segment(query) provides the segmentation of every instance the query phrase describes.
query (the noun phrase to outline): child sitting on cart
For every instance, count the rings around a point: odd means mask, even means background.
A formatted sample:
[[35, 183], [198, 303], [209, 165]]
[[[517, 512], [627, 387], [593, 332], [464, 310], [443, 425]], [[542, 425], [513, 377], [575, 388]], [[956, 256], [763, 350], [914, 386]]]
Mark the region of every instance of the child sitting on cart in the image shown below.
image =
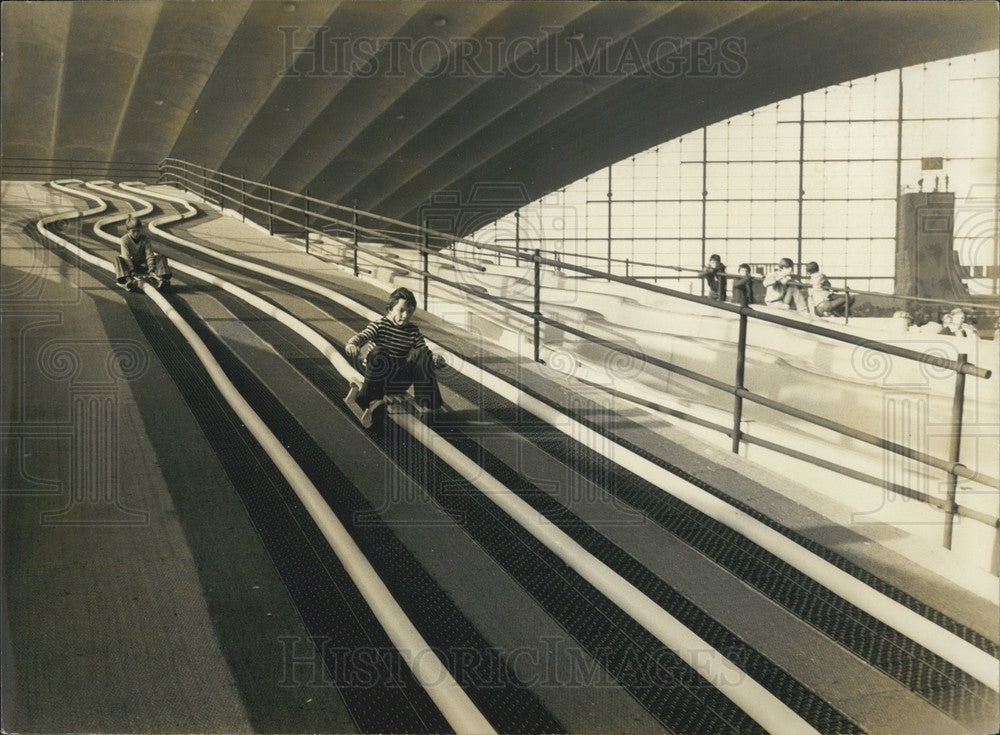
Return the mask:
[[399, 395], [405, 393], [411, 384], [414, 389], [415, 405], [423, 411], [436, 411], [442, 408], [443, 404], [434, 369], [444, 364], [442, 356], [434, 356], [426, 345], [419, 327], [410, 320], [416, 308], [416, 296], [407, 288], [398, 288], [389, 295], [385, 316], [371, 323], [346, 343], [346, 354], [355, 361], [359, 358], [362, 346], [371, 342], [373, 346], [360, 364], [365, 380], [357, 394], [357, 405], [364, 410], [387, 395]]
[[166, 257], [153, 251], [148, 237], [143, 230], [141, 219], [130, 216], [126, 222], [126, 234], [120, 239], [120, 253], [114, 261], [117, 284], [129, 291], [139, 290], [139, 277], [148, 277], [155, 287], [159, 289], [170, 281], [172, 275]]

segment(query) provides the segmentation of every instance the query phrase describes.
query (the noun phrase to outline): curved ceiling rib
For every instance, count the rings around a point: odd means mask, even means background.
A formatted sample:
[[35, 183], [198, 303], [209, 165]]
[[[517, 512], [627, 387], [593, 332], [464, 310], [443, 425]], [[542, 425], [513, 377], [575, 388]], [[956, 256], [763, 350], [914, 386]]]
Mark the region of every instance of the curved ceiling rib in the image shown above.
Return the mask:
[[191, 13], [186, 3], [166, 2], [152, 36], [132, 93], [127, 102], [127, 110], [114, 152], [115, 160], [133, 162], [158, 161], [168, 155], [187, 120], [198, 113], [196, 103], [202, 90], [218, 63], [235, 30], [252, 5], [248, 2], [220, 2], [208, 4], [197, 14]]
[[[370, 78], [361, 76], [350, 80], [331, 101], [327, 107], [300, 136], [270, 172], [271, 178], [294, 190], [304, 191], [327, 166], [335, 165], [347, 176], [355, 177], [366, 162], [350, 156], [352, 142], [377, 123], [384, 112], [424, 78], [413, 65], [400, 63], [396, 69], [394, 55], [399, 53], [396, 47], [384, 44], [373, 61], [373, 68], [379, 71]], [[394, 35], [406, 43], [421, 44], [420, 48], [453, 48], [457, 38], [469, 38], [507, 6], [506, 2], [432, 2], [416, 13]], [[384, 144], [392, 147], [397, 131], [390, 128], [384, 131]], [[316, 150], [324, 151], [324, 156], [316, 157]]]
[[[397, 31], [425, 4], [417, 2], [398, 2], [376, 3], [345, 2], [338, 6], [322, 29], [307, 42], [307, 29], [295, 29], [288, 42], [297, 46], [309, 44], [309, 50], [301, 55], [292, 69], [284, 73], [277, 87], [228, 153], [223, 164], [226, 171], [240, 173], [250, 179], [261, 181], [273, 178], [272, 170], [303, 133], [351, 80], [347, 75], [325, 73], [323, 69], [331, 67], [335, 61], [328, 61], [325, 54], [331, 51], [331, 38], [393, 38]], [[325, 151], [313, 150], [312, 155], [322, 157], [326, 155]], [[275, 185], [285, 185], [280, 179], [275, 179]]]
[[115, 131], [127, 105], [137, 69], [145, 53], [153, 29], [161, 11], [160, 3], [124, 3], [119, 13], [108, 14], [99, 7], [102, 3], [71, 3], [72, 13], [60, 103], [60, 112], [54, 152], [56, 158], [112, 160]]
[[[372, 205], [383, 192], [373, 186], [373, 182], [406, 182], [437, 157], [426, 154], [428, 137], [436, 154], [441, 148], [448, 149], [475, 130], [473, 116], [488, 121], [509, 108], [489, 93], [480, 93], [498, 75], [507, 75], [516, 85], [537, 88], [541, 80], [518, 79], [517, 65], [535, 63], [548, 52], [555, 36], [571, 25], [575, 28], [582, 16], [595, 10], [587, 3], [531, 4], [527, 7], [507, 8], [488, 22], [477, 34], [453, 49], [445, 67], [460, 72], [418, 81], [354, 140], [343, 156], [352, 163], [352, 176], [341, 166], [339, 158], [333, 160], [309, 185], [323, 199], [356, 203], [363, 208]], [[460, 129], [438, 133], [443, 120], [460, 120]], [[623, 22], [635, 14], [618, 13]], [[488, 103], [493, 109], [483, 114], [484, 103]], [[494, 49], [504, 49], [502, 56]]]
[[3, 3], [0, 7], [2, 18], [2, 38], [3, 62], [0, 68], [2, 89], [32, 89], [34, 94], [18, 100], [18, 104], [9, 104], [5, 92], [0, 125], [3, 135], [3, 156], [8, 157], [51, 158], [54, 154], [58, 125], [62, 84], [71, 18], [71, 5], [51, 2], [43, 13], [31, 14], [19, 13], [15, 3]]
[[[234, 142], [238, 141], [253, 120], [257, 116], [282, 80], [282, 71], [295, 60], [295, 50], [288, 40], [307, 35], [310, 29], [326, 24], [339, 3], [308, 2], [298, 3], [254, 3], [239, 25], [219, 62], [201, 92], [195, 106], [199, 114], [189, 117], [181, 131], [170, 155], [177, 158], [194, 161], [214, 170], [222, 166]], [[247, 63], [252, 59], [260, 60], [256, 63]]]
[[[590, 121], [588, 108], [603, 109], [605, 96], [613, 87], [630, 81], [631, 75], [608, 73], [575, 78], [569, 75], [557, 78], [514, 103], [509, 109], [495, 116], [482, 128], [449, 151], [439, 154], [435, 162], [375, 205], [380, 212], [410, 213], [427, 200], [419, 191], [458, 190], [456, 183], [471, 175], [474, 185], [512, 179], [500, 168], [490, 163], [538, 136], [545, 128], [563, 116], [579, 121]], [[692, 3], [685, 3], [674, 11], [640, 28], [630, 29], [607, 48], [603, 57], [616, 60], [624, 57], [626, 47], [654, 48], [659, 38], [706, 38], [739, 30], [738, 22], [769, 9], [771, 15], [781, 12], [781, 6], [755, 3], [733, 3], [707, 13]], [[571, 156], [578, 146], [578, 133], [575, 131], [549, 143], [554, 149], [546, 152], [545, 158]], [[655, 94], [663, 94], [668, 79], [657, 81], [646, 78], [642, 83]], [[529, 177], [513, 180], [523, 187], [532, 199], [540, 195]], [[617, 111], [622, 121], [644, 114], [641, 106]], [[604, 146], [600, 146], [591, 153], [596, 169]], [[606, 20], [597, 17], [594, 27], [606, 27]], [[670, 46], [664, 44], [663, 53], [669, 53]], [[470, 192], [472, 187], [463, 187], [463, 191]]]

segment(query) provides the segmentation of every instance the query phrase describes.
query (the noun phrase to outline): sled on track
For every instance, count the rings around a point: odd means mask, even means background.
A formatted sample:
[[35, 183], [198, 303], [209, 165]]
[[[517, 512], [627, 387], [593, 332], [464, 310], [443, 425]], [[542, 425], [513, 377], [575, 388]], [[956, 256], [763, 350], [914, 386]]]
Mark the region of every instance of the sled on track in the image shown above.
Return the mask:
[[123, 287], [130, 292], [138, 292], [142, 291], [142, 285], [147, 284], [162, 292], [168, 291], [170, 286], [170, 278], [160, 278], [147, 272], [145, 273], [135, 273]]
[[429, 413], [430, 411], [417, 405], [413, 397], [409, 392], [395, 393], [388, 393], [382, 398], [371, 402], [367, 408], [362, 409], [356, 400], [362, 386], [356, 382], [351, 382], [349, 391], [343, 400], [348, 407], [365, 429], [373, 425], [377, 413], [382, 412], [392, 414], [400, 414], [407, 413], [421, 415]]

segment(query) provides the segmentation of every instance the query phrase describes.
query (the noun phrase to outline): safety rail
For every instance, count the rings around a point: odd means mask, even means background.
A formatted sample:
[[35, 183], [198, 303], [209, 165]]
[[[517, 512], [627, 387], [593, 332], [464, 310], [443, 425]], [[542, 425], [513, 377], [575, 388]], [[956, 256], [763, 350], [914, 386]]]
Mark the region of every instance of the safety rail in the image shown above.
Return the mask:
[[[353, 273], [359, 276], [358, 253], [364, 253], [422, 279], [424, 309], [432, 281], [531, 321], [534, 359], [540, 363], [540, 329], [542, 324], [734, 396], [731, 425], [726, 427], [702, 419], [699, 423], [722, 432], [731, 439], [731, 451], [738, 453], [742, 444], [755, 444], [823, 467], [940, 508], [945, 517], [942, 545], [951, 549], [955, 517], [967, 518], [990, 526], [995, 534], [990, 571], [1000, 574], [1000, 517], [957, 503], [957, 485], [959, 477], [998, 489], [1000, 480], [959, 462], [966, 376], [989, 380], [991, 371], [968, 362], [966, 353], [951, 359], [769, 312], [718, 301], [625, 276], [566, 262], [558, 257], [546, 257], [540, 249], [511, 248], [461, 237], [312, 197], [304, 194], [235, 176], [176, 159], [165, 159], [161, 164], [161, 181], [178, 185], [265, 227], [274, 234], [276, 222], [290, 226], [304, 237], [306, 252], [310, 252], [310, 235], [329, 236], [328, 229], [343, 235], [337, 239], [353, 252]], [[950, 444], [947, 458], [938, 457], [748, 390], [745, 385], [749, 321], [757, 320], [954, 372], [956, 377], [952, 404]], [[542, 266], [609, 282], [727, 312], [739, 319], [735, 375], [731, 384], [581, 330], [542, 314]], [[741, 428], [745, 400], [946, 473], [947, 489], [944, 499], [802, 453], [748, 433]], [[530, 309], [483, 288], [460, 284], [431, 272], [428, 259], [432, 257], [481, 272], [487, 268], [472, 259], [477, 251], [532, 264], [533, 294]], [[390, 258], [361, 242], [362, 236], [415, 251], [421, 257], [418, 265]], [[429, 245], [431, 241], [463, 246], [464, 258], [447, 251]]]
[[127, 178], [148, 183], [156, 182], [160, 176], [160, 167], [155, 163], [127, 162], [93, 159], [51, 158], [40, 158], [5, 156], [0, 159], [0, 177], [26, 180], [47, 181], [53, 179], [83, 177], [104, 177]]

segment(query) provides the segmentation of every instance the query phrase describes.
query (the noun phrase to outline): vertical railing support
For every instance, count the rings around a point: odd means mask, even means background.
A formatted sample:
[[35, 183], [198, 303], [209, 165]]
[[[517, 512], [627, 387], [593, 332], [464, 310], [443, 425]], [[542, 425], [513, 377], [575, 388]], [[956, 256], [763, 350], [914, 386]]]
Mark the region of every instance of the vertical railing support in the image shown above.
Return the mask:
[[851, 298], [851, 294], [849, 286], [845, 279], [845, 293], [846, 299], [844, 316], [845, 320], [845, 325], [849, 323], [850, 314]]
[[[707, 176], [707, 126], [702, 129], [702, 179], [701, 234], [701, 258], [699, 262], [699, 267], [703, 268], [707, 262], [707, 203], [708, 199]], [[706, 279], [700, 279], [700, 295], [705, 297], [706, 283]]]
[[274, 232], [273, 225], [273, 191], [270, 180], [267, 184], [267, 213], [268, 229], [269, 235], [273, 236]]
[[612, 268], [612, 248], [613, 238], [612, 234], [613, 230], [612, 225], [613, 219], [613, 198], [612, 175], [612, 166], [608, 165], [607, 218], [607, 271], [610, 276]]
[[[952, 428], [949, 444], [949, 461], [954, 465], [959, 463], [964, 406], [965, 374], [960, 368], [956, 373], [955, 386], [952, 410]], [[943, 539], [943, 546], [947, 549], [951, 549], [952, 543], [954, 518], [957, 512], [956, 498], [958, 476], [952, 472], [948, 472], [948, 480], [945, 513], [945, 523]], [[966, 365], [967, 354], [958, 354], [957, 360], [960, 367]]]
[[355, 206], [352, 216], [353, 230], [353, 272], [355, 277], [359, 277], [358, 252], [359, 233], [358, 228], [358, 213]]
[[240, 206], [242, 221], [245, 222], [246, 220], [246, 179], [241, 177], [241, 195]]
[[423, 307], [424, 311], [428, 311], [429, 271], [429, 240], [427, 228], [427, 220], [425, 219], [422, 224], [423, 228], [422, 238], [423, 246], [422, 254], [423, 274], [422, 273], [423, 283], [422, 289], [423, 293]]
[[514, 211], [515, 221], [515, 252], [516, 250], [515, 262], [516, 266], [520, 266], [520, 209]]
[[995, 576], [1000, 576], [1000, 526], [994, 527], [994, 543], [990, 567], [990, 573]]
[[309, 213], [309, 198], [310, 194], [308, 189], [305, 195], [303, 211], [305, 251], [308, 255], [310, 250]]
[[539, 317], [541, 316], [540, 307], [540, 298], [541, 288], [540, 279], [541, 253], [540, 249], [535, 249], [533, 258], [534, 266], [534, 284], [533, 307], [533, 356], [535, 362], [540, 362], [540, 324]]
[[732, 442], [732, 452], [738, 454], [742, 435], [741, 428], [742, 419], [743, 399], [741, 392], [745, 388], [744, 383], [748, 317], [741, 309], [738, 338], [733, 417]]

